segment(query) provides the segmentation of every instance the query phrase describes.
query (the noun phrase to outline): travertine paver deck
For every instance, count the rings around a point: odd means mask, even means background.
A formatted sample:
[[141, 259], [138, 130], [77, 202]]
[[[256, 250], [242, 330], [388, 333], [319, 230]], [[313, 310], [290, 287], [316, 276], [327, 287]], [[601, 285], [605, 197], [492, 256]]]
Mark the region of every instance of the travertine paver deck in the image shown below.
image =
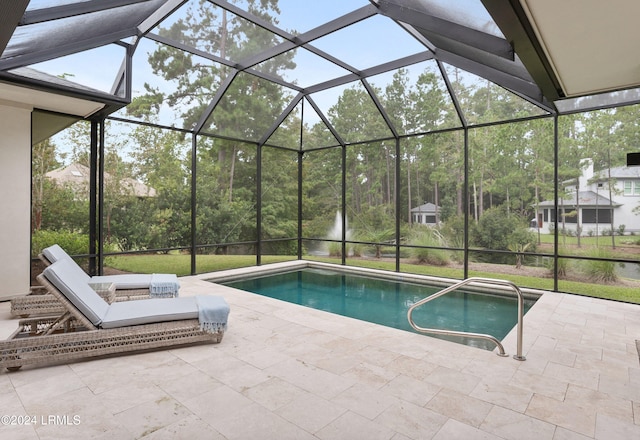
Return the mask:
[[[230, 326], [221, 344], [189, 347], [0, 373], [0, 412], [5, 416], [31, 416], [35, 423], [29, 426], [0, 425], [0, 439], [71, 439], [75, 438], [144, 439], [366, 439], [536, 439], [640, 439], [640, 367], [635, 341], [640, 338], [640, 306], [546, 292], [525, 318], [525, 362], [500, 357], [490, 352], [338, 316], [211, 284], [203, 276], [182, 278], [181, 295], [223, 294], [232, 307]], [[9, 303], [0, 303], [0, 332], [4, 338], [17, 327], [9, 315]], [[504, 340], [507, 351], [515, 354], [515, 338], [512, 333]]]

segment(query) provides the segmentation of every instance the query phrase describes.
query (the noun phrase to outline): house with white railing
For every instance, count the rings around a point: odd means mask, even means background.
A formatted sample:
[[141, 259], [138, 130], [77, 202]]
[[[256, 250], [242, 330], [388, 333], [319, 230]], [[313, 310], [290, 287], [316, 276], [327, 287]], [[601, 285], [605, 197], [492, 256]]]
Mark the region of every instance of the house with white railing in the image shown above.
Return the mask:
[[[574, 234], [581, 230], [581, 235], [609, 235], [612, 231], [617, 234], [640, 233], [640, 167], [616, 167], [594, 172], [593, 162], [590, 158], [582, 161], [583, 168], [581, 176], [577, 179], [563, 183], [558, 203], [558, 228]], [[554, 200], [546, 200], [539, 203], [537, 219], [532, 220], [531, 227], [540, 227], [541, 232], [551, 232], [554, 227], [555, 219]]]

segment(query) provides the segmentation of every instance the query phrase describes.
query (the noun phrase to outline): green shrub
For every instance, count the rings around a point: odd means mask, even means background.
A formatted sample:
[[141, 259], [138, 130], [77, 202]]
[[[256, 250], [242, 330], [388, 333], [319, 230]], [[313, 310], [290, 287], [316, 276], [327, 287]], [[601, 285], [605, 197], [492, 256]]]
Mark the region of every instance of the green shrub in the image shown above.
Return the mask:
[[535, 252], [537, 244], [535, 234], [527, 228], [519, 227], [508, 236], [509, 242], [508, 249], [515, 253], [515, 263], [517, 268], [521, 267], [525, 259], [525, 252]]
[[332, 257], [341, 257], [342, 253], [342, 247], [341, 243], [334, 242], [330, 242], [329, 244], [328, 242], [328, 248], [329, 256]]
[[442, 235], [435, 229], [419, 226], [414, 229], [410, 242], [411, 245], [420, 246], [430, 246], [428, 247], [412, 248], [411, 253], [413, 257], [418, 263], [439, 266], [446, 266], [451, 260], [449, 252], [443, 249], [434, 249], [429, 247], [445, 247], [446, 243]]
[[35, 257], [45, 248], [55, 244], [60, 245], [69, 255], [87, 254], [89, 250], [89, 238], [88, 234], [82, 234], [69, 231], [37, 230], [32, 235], [32, 256]]
[[[527, 220], [513, 213], [509, 213], [502, 207], [496, 207], [486, 210], [475, 226], [470, 229], [473, 244], [478, 247], [493, 250], [510, 251], [515, 252], [515, 262], [518, 267], [524, 262], [524, 252], [535, 252], [537, 240], [535, 234], [529, 230]], [[514, 257], [507, 254], [487, 254], [480, 256], [484, 261], [492, 263], [507, 264], [512, 262]]]
[[568, 273], [569, 273], [570, 260], [566, 258], [560, 258], [558, 259], [557, 268], [557, 276], [560, 278], [566, 278]]
[[460, 215], [460, 216], [451, 217], [445, 221], [441, 228], [442, 234], [446, 241], [451, 247], [456, 248], [464, 248], [464, 216]]
[[[89, 253], [89, 235], [75, 232], [60, 230], [37, 230], [32, 235], [32, 257], [36, 257], [41, 253], [43, 249], [52, 245], [57, 244], [65, 250], [70, 255], [80, 255]], [[104, 252], [110, 253], [119, 252], [119, 247], [115, 244], [104, 244]]]
[[[328, 246], [329, 257], [342, 257], [342, 244], [339, 242], [329, 242], [327, 246]], [[359, 246], [357, 247], [352, 244], [348, 243], [346, 245], [346, 250], [347, 256], [353, 256], [357, 257], [362, 255], [362, 248]]]
[[519, 219], [517, 216], [508, 214], [502, 207], [497, 207], [486, 210], [480, 218], [476, 226], [471, 230], [472, 234], [472, 243], [482, 248], [497, 250], [508, 250], [510, 242], [509, 237], [519, 226]]
[[[569, 271], [570, 265], [570, 260], [567, 258], [558, 258], [557, 266], [558, 278], [561, 279], [565, 279]], [[555, 269], [554, 264], [554, 258], [550, 258], [546, 260], [545, 266], [549, 271], [549, 272], [552, 277]], [[567, 250], [561, 246], [559, 249], [559, 253], [565, 255], [567, 254]]]
[[[375, 254], [375, 258], [382, 258], [383, 249], [393, 242], [395, 237], [395, 228], [387, 228], [385, 229], [375, 230], [371, 230], [364, 232], [361, 231], [358, 235], [357, 239], [363, 241], [374, 243], [373, 248]], [[362, 254], [362, 251], [359, 252]]]
[[[590, 281], [602, 283], [612, 283], [618, 281], [618, 276], [615, 269], [616, 263], [612, 261], [602, 260], [584, 260], [581, 267]], [[611, 254], [608, 250], [600, 248], [595, 248], [588, 252], [588, 256], [595, 258], [605, 259], [606, 258], [612, 258]]]

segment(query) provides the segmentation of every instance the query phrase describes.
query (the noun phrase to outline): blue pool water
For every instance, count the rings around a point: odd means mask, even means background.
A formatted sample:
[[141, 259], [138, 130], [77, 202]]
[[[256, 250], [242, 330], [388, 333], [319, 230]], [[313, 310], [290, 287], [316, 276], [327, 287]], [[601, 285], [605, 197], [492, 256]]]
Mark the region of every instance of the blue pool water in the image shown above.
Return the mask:
[[[442, 289], [420, 284], [365, 277], [334, 271], [311, 269], [301, 270], [223, 283], [231, 287], [305, 306], [407, 331], [414, 331], [407, 321], [407, 311], [412, 304]], [[517, 301], [510, 297], [466, 292], [462, 290], [449, 293], [415, 310], [413, 316], [417, 325], [424, 327], [490, 334], [500, 340], [517, 324]], [[438, 336], [442, 338], [490, 350], [496, 348], [493, 343], [479, 339]], [[533, 304], [534, 300], [525, 300], [525, 313]]]

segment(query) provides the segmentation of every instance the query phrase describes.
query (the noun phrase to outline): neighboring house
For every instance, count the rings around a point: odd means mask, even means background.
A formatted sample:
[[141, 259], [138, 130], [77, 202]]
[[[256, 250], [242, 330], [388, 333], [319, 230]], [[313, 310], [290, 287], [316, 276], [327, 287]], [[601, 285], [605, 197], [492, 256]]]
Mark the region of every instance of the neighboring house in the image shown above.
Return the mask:
[[417, 224], [430, 225], [434, 225], [438, 224], [439, 220], [440, 207], [432, 203], [427, 203], [422, 205], [415, 208], [411, 209], [412, 223]]
[[[616, 233], [623, 224], [625, 233], [640, 232], [640, 218], [633, 210], [640, 205], [640, 167], [619, 167], [611, 168], [609, 180], [609, 169], [594, 172], [593, 163], [590, 159], [583, 160], [585, 167], [578, 182], [576, 194], [576, 180], [563, 183], [566, 196], [558, 200], [558, 212], [560, 216], [558, 220], [559, 228], [564, 228], [575, 233], [579, 225], [583, 235], [601, 235], [612, 230]], [[553, 228], [555, 220], [554, 202], [547, 200], [539, 204], [538, 222], [542, 232], [550, 232]], [[536, 227], [535, 218], [530, 226]], [[609, 181], [612, 183], [610, 199]]]
[[[46, 173], [46, 177], [50, 178], [60, 185], [69, 185], [73, 190], [77, 197], [87, 195], [89, 191], [89, 185], [90, 169], [82, 164], [76, 163]], [[156, 190], [132, 178], [127, 177], [120, 180], [122, 194], [131, 195], [139, 198], [152, 197], [156, 197]], [[104, 177], [107, 182], [112, 179], [111, 175], [105, 172]]]

